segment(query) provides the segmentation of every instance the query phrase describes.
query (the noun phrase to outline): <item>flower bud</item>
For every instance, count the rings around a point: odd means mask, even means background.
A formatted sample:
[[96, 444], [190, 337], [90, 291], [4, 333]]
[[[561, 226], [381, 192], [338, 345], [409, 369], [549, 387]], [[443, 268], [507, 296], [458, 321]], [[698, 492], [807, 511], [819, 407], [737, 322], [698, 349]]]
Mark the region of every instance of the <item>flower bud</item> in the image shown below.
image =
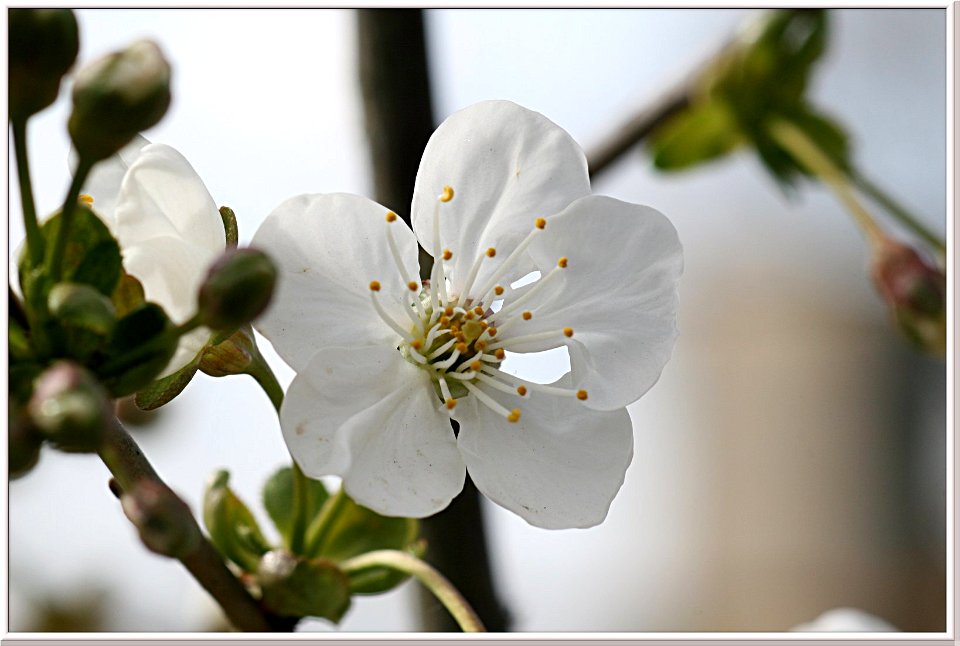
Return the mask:
[[144, 479], [137, 483], [132, 490], [124, 493], [120, 499], [124, 513], [137, 528], [141, 538], [146, 547], [155, 553], [174, 558], [180, 558], [192, 552], [200, 545], [201, 533], [192, 516], [189, 507], [166, 486], [156, 481]]
[[104, 430], [112, 419], [112, 408], [103, 387], [82, 367], [69, 361], [59, 361], [42, 373], [35, 382], [33, 394], [27, 406], [32, 426], [56, 447], [67, 452], [94, 452], [99, 446]]
[[89, 285], [73, 283], [59, 283], [50, 290], [48, 297], [48, 309], [53, 317], [68, 325], [79, 327], [101, 335], [106, 335], [110, 333], [116, 322], [116, 313], [112, 302], [105, 296]]
[[106, 158], [118, 151], [140, 132], [156, 124], [165, 113], [170, 103], [170, 67], [157, 45], [150, 41], [141, 40], [120, 51], [96, 60], [79, 71], [73, 87], [73, 110], [68, 123], [68, 130], [80, 157], [92, 162]]
[[944, 354], [946, 347], [946, 278], [943, 270], [922, 258], [913, 248], [886, 238], [877, 249], [873, 262], [872, 275], [875, 286], [887, 302], [899, 328], [910, 341], [923, 350], [937, 354]]
[[204, 348], [199, 365], [199, 369], [209, 376], [220, 377], [245, 373], [250, 365], [257, 351], [251, 328], [247, 326], [239, 329], [228, 338], [220, 343], [208, 345]]
[[273, 262], [262, 252], [249, 248], [228, 250], [212, 265], [198, 296], [198, 307], [203, 325], [215, 330], [231, 330], [251, 321], [265, 310], [271, 300], [278, 273]]
[[347, 577], [332, 562], [321, 559], [309, 560], [302, 559], [283, 549], [275, 549], [264, 554], [259, 562], [256, 573], [256, 579], [262, 591], [264, 605], [273, 613], [283, 617], [300, 617], [307, 616], [320, 617], [338, 622], [348, 608], [351, 601]]
[[42, 439], [31, 426], [27, 417], [22, 410], [13, 411], [12, 401], [8, 413], [8, 469], [9, 475], [12, 479], [20, 477], [28, 472], [35, 466], [39, 459], [40, 450]]
[[77, 20], [70, 9], [38, 9], [12, 8], [8, 11], [9, 99], [9, 115], [11, 120], [24, 119], [52, 104], [57, 98], [62, 78], [75, 61], [79, 47]]

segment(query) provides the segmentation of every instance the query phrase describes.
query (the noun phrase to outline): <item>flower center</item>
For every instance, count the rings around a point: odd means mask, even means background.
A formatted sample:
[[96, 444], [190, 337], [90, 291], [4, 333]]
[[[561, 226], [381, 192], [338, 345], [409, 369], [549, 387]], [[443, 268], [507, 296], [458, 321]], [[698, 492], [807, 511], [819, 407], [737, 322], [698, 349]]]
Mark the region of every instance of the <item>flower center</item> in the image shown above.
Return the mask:
[[544, 218], [536, 218], [531, 232], [480, 286], [475, 283], [483, 264], [498, 255], [495, 248], [488, 248], [475, 259], [458, 296], [449, 296], [445, 264], [455, 256], [451, 249], [442, 249], [440, 241], [440, 206], [454, 198], [454, 190], [447, 185], [438, 199], [433, 217], [434, 267], [430, 280], [422, 284], [406, 275], [391, 226], [398, 218], [392, 211], [386, 214], [388, 241], [400, 278], [406, 286], [409, 297], [404, 300], [403, 309], [410, 322], [397, 322], [384, 308], [378, 296], [382, 285], [376, 280], [370, 282], [371, 302], [378, 314], [402, 339], [398, 349], [408, 361], [429, 372], [442, 406], [452, 413], [459, 399], [470, 395], [511, 422], [517, 422], [521, 416], [520, 407], [507, 408], [495, 400], [486, 390], [493, 389], [521, 399], [529, 398], [532, 392], [587, 400], [587, 391], [562, 388], [527, 381], [501, 371], [499, 367], [510, 349], [533, 343], [555, 340], [560, 344], [575, 333], [571, 327], [523, 334], [524, 322], [534, 320], [535, 310], [523, 308], [569, 264], [566, 257], [559, 258], [557, 265], [515, 298], [498, 281], [516, 268], [516, 262], [547, 223]]

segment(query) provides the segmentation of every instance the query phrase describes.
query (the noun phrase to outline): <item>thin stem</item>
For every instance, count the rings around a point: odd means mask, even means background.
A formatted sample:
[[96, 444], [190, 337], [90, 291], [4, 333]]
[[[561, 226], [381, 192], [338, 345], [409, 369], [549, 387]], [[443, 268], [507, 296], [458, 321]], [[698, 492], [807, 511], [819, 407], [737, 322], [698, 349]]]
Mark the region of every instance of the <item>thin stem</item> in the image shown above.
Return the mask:
[[441, 574], [427, 563], [406, 552], [394, 550], [375, 550], [341, 563], [341, 569], [348, 574], [355, 573], [374, 568], [386, 567], [413, 576], [422, 584], [440, 601], [464, 632], [486, 632], [485, 628], [472, 608], [455, 587]]
[[344, 489], [343, 485], [323, 506], [320, 513], [311, 524], [306, 533], [307, 541], [303, 554], [309, 556], [319, 554], [330, 535], [333, 520], [338, 517], [343, 508], [349, 500]]
[[[191, 514], [187, 513], [182, 517], [183, 525], [178, 531], [196, 534], [198, 538], [193, 549], [176, 557], [217, 602], [235, 627], [244, 631], [264, 632], [274, 630], [274, 623], [247, 591], [238, 579], [229, 571], [222, 557], [203, 535], [198, 524]], [[105, 431], [103, 442], [98, 452], [103, 462], [112, 473], [122, 493], [133, 492], [142, 481], [154, 482], [156, 491], [185, 507], [180, 499], [159, 477], [134, 440], [116, 420]]]
[[861, 174], [851, 170], [850, 177], [854, 184], [868, 196], [879, 204], [892, 216], [911, 231], [934, 247], [941, 255], [946, 256], [946, 247], [944, 242], [934, 233], [928, 229], [914, 216], [884, 192], [881, 188], [874, 184]]
[[17, 119], [11, 123], [12, 126], [19, 185], [27, 244], [32, 267], [36, 267], [43, 262], [44, 242], [39, 229], [30, 175], [26, 139], [26, 119]]
[[77, 202], [83, 184], [94, 164], [81, 158], [61, 210], [61, 216], [60, 223], [55, 240], [53, 250], [49, 258], [48, 272], [54, 284], [59, 280], [62, 267], [63, 256], [65, 251], [73, 216], [76, 210]]
[[787, 122], [780, 120], [772, 123], [767, 130], [771, 136], [812, 173], [831, 188], [866, 235], [870, 243], [875, 246], [882, 244], [887, 237], [875, 220], [858, 201], [844, 172], [832, 162], [829, 158], [802, 130]]
[[260, 353], [254, 338], [251, 354], [251, 361], [246, 372], [256, 380], [270, 400], [278, 414], [284, 398], [284, 392], [270, 366]]

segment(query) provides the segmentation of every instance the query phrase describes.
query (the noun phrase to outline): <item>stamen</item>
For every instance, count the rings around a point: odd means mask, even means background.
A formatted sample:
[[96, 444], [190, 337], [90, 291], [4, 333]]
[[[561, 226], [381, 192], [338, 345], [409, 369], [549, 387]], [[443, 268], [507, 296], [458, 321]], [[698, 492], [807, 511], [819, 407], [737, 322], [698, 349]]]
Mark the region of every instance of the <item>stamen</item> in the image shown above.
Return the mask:
[[397, 214], [391, 211], [388, 211], [385, 217], [386, 221], [386, 222], [391, 223], [397, 220]]
[[383, 308], [376, 295], [380, 288], [380, 283], [377, 281], [371, 281], [370, 286], [371, 301], [376, 311], [383, 321], [409, 343], [414, 342], [414, 337], [394, 320]]
[[[435, 311], [438, 309], [438, 304], [442, 307], [447, 304], [446, 279], [442, 262], [435, 262], [431, 276], [431, 302]], [[448, 202], [453, 199], [453, 189], [446, 185], [443, 190], [443, 194], [439, 197], [434, 209], [433, 220], [433, 243], [434, 251], [433, 255], [435, 259], [442, 257], [441, 250], [439, 218], [440, 202]]]
[[[497, 313], [498, 321], [502, 317], [508, 316], [517, 310], [531, 298], [541, 290], [554, 279], [556, 275], [560, 272], [561, 268], [555, 267], [539, 280], [531, 285], [528, 290], [515, 300], [501, 308]], [[503, 327], [503, 323], [498, 323], [498, 327]]]
[[[396, 266], [401, 277], [410, 291], [414, 292], [419, 289], [419, 284], [411, 279], [405, 269], [398, 249], [393, 231], [393, 227], [387, 226], [388, 237], [388, 244]], [[414, 323], [422, 329], [426, 329], [424, 321], [428, 318], [425, 310], [418, 296], [414, 296], [413, 302], [420, 314], [419, 318], [414, 317], [412, 311], [409, 312]], [[395, 222], [397, 218], [395, 213], [389, 211], [386, 216], [387, 223]], [[411, 308], [405, 308], [409, 311]]]
[[[549, 331], [505, 339], [490, 346], [491, 349], [502, 348], [506, 349], [527, 343], [553, 339], [562, 336], [571, 337], [573, 332], [571, 328], [565, 328], [562, 330]], [[571, 334], [566, 334], [568, 329]]]
[[94, 198], [87, 194], [81, 194], [78, 198], [79, 201], [87, 206], [91, 206], [94, 202]]
[[432, 327], [428, 333], [426, 338], [425, 343], [428, 348], [432, 346], [433, 342], [440, 336], [446, 333], [449, 333], [449, 330], [445, 330], [442, 326], [442, 323], [438, 323]]
[[537, 234], [544, 229], [538, 225], [541, 218], [537, 220], [534, 228], [520, 243], [511, 253], [507, 258], [487, 280], [487, 282], [479, 292], [482, 296], [479, 302], [485, 302], [490, 298], [491, 292], [494, 288], [498, 279], [504, 274], [525, 251]]
[[467, 372], [450, 372], [446, 373], [446, 377], [454, 378], [461, 381], [467, 382], [472, 380], [476, 377], [477, 373], [473, 371], [469, 371]]
[[522, 312], [522, 316], [523, 320], [527, 320], [527, 321], [531, 319], [533, 315], [532, 314], [529, 310]]
[[494, 293], [498, 296], [500, 296], [504, 293], [505, 289], [502, 285], [496, 285], [494, 289]]
[[546, 224], [546, 220], [542, 217], [538, 217], [535, 221], [535, 227], [542, 230], [545, 228]]
[[419, 286], [417, 282], [413, 281], [409, 281], [407, 284], [408, 289], [415, 292], [418, 291]]
[[438, 199], [443, 203], [449, 202], [453, 199], [455, 194], [453, 189], [450, 185], [445, 185], [442, 190], [442, 192]]
[[499, 391], [513, 395], [518, 395], [518, 390], [511, 386], [498, 381], [490, 376], [479, 372], [476, 377], [478, 380], [489, 385]]
[[448, 261], [452, 258], [453, 254], [451, 250], [447, 249], [444, 249], [442, 255], [443, 260]]
[[[469, 295], [482, 263], [485, 258], [490, 257], [489, 251], [485, 254], [480, 254], [474, 262], [469, 273], [463, 289], [455, 303], [465, 305], [470, 299]], [[483, 298], [478, 301], [483, 303]]]
[[527, 386], [525, 386], [521, 384], [516, 389], [517, 394], [521, 396], [521, 397], [526, 396], [526, 395], [528, 391], [526, 387]]
[[427, 364], [427, 358], [422, 355], [418, 351], [414, 346], [417, 342], [415, 341], [409, 346], [408, 350], [411, 357], [418, 363], [422, 365]]
[[445, 343], [438, 348], [427, 356], [427, 359], [432, 361], [434, 359], [440, 356], [452, 347], [456, 343], [456, 339], [451, 339]]
[[568, 264], [568, 258], [566, 257], [562, 257], [558, 260], [558, 264], [557, 266], [561, 268], [567, 268]]
[[445, 402], [449, 411], [454, 407], [450, 405], [450, 401], [455, 401], [450, 391], [447, 383], [442, 374], [438, 374], [438, 380], [439, 386]]
[[584, 401], [588, 399], [588, 394], [586, 390], [581, 389], [577, 391], [576, 396], [578, 400]]
[[442, 361], [431, 364], [431, 366], [439, 370], [445, 370], [454, 364], [459, 358], [461, 354], [460, 349], [455, 349], [451, 356], [446, 359]]
[[476, 386], [466, 381], [463, 385], [484, 404], [493, 411], [501, 415], [509, 421], [514, 422], [520, 419], [520, 412], [517, 408], [509, 411], [498, 403], [491, 397]]
[[563, 335], [569, 338], [572, 337], [574, 333], [573, 329], [569, 327], [565, 327], [564, 329], [563, 327]]
[[553, 386], [531, 382], [509, 374], [487, 364], [483, 368], [483, 373], [508, 381], [512, 381], [520, 384], [517, 388], [517, 393], [524, 396], [528, 391], [539, 392], [551, 395], [565, 397], [575, 397], [581, 401], [585, 401], [588, 397], [588, 391], [581, 389], [577, 390]]

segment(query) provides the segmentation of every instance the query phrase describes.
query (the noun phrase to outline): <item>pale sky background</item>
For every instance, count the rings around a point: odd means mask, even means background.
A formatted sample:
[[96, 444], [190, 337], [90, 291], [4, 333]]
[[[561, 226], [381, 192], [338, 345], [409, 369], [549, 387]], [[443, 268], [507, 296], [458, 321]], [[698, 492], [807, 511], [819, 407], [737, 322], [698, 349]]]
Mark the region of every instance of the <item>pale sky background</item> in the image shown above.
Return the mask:
[[[656, 207], [673, 220], [686, 250], [678, 347], [658, 386], [629, 409], [637, 432], [634, 463], [604, 525], [588, 530], [546, 532], [493, 505], [487, 505], [496, 580], [520, 631], [787, 629], [837, 605], [857, 605], [858, 598], [824, 594], [814, 582], [774, 569], [763, 583], [737, 578], [741, 536], [770, 538], [749, 551], [800, 564], [808, 543], [750, 524], [770, 519], [767, 509], [821, 509], [820, 499], [838, 507], [822, 523], [869, 528], [886, 517], [846, 490], [799, 486], [796, 500], [753, 497], [769, 487], [781, 442], [773, 438], [837, 438], [845, 428], [832, 413], [817, 417], [818, 401], [836, 391], [838, 374], [861, 380], [877, 347], [896, 358], [901, 350], [866, 274], [866, 246], [851, 221], [826, 191], [807, 185], [788, 200], [747, 152], [683, 175], [659, 176], [637, 150], [593, 182], [595, 192]], [[236, 210], [243, 244], [275, 205], [300, 192], [372, 193], [356, 75], [354, 15], [347, 10], [80, 10], [81, 63], [145, 36], [156, 40], [174, 65], [174, 106], [147, 138], [174, 146], [190, 160], [216, 201]], [[724, 41], [748, 13], [744, 10], [440, 10], [429, 12], [427, 25], [436, 117], [441, 118], [478, 100], [508, 99], [547, 115], [589, 150], [612, 125], [650, 101]], [[121, 611], [110, 621], [112, 630], [194, 630], [213, 615], [204, 593], [177, 564], [145, 552], [106, 486], [108, 472], [95, 458], [45, 451], [36, 470], [9, 486], [10, 628], [23, 629], [31, 596], [71, 596], [102, 587]], [[946, 12], [942, 10], [846, 10], [831, 12], [830, 49], [812, 79], [812, 100], [847, 127], [858, 167], [942, 233], [945, 228], [945, 90]], [[273, 470], [289, 462], [273, 409], [251, 379], [198, 377], [164, 412], [162, 426], [139, 434], [142, 447], [164, 479], [198, 511], [205, 480], [217, 468], [229, 468], [234, 488], [269, 528], [259, 503], [259, 488]], [[55, 210], [69, 183], [66, 91], [58, 103], [30, 123], [30, 151], [39, 211]], [[934, 475], [921, 488], [919, 517], [937, 533], [943, 404], [941, 363], [920, 361], [934, 384], [922, 416], [928, 427], [918, 457]], [[342, 625], [343, 630], [415, 630], [412, 584], [387, 595], [358, 600]], [[756, 463], [731, 462], [720, 418], [738, 428], [763, 427], [771, 446], [759, 446]], [[780, 604], [752, 620], [730, 598], [747, 601], [757, 594]], [[23, 238], [17, 195], [11, 184], [11, 246]], [[828, 473], [860, 473], [868, 484], [886, 477], [883, 467], [858, 472], [842, 463]], [[716, 482], [730, 483], [741, 472], [744, 503], [729, 486], [719, 508]], [[293, 375], [271, 352], [268, 357], [285, 385]], [[814, 469], [799, 465], [797, 483], [817, 480]], [[860, 411], [861, 402], [843, 398], [834, 405]], [[866, 402], [876, 401], [869, 385], [855, 389]], [[781, 383], [777, 391], [747, 389]], [[709, 537], [722, 531], [726, 547]]]

